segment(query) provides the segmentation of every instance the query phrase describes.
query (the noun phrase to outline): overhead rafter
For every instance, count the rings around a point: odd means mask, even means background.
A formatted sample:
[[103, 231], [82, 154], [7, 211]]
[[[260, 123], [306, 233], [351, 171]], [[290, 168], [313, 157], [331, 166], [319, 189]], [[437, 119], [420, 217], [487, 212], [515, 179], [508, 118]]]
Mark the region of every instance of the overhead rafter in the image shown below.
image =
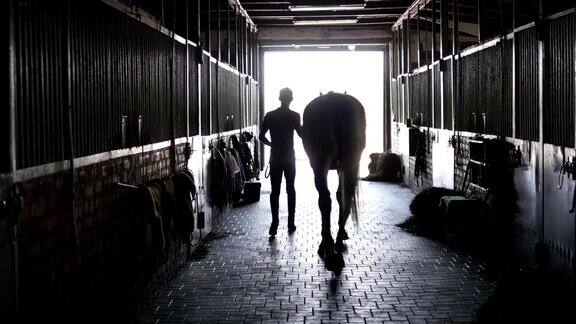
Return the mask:
[[[246, 0], [241, 2], [243, 7], [256, 25], [260, 27], [277, 26], [291, 26], [303, 20], [317, 21], [356, 20], [358, 25], [379, 25], [386, 29], [390, 28], [391, 24], [399, 18], [405, 10], [412, 2], [412, 0], [292, 0], [288, 1], [260, 0]], [[300, 6], [298, 10], [294, 10], [295, 6]]]

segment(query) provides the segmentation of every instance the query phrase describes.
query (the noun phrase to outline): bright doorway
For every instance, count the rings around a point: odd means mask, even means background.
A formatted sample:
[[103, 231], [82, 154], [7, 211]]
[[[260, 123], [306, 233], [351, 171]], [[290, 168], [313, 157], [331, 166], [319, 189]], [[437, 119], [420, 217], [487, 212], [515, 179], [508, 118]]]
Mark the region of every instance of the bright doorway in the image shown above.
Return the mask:
[[[345, 92], [357, 98], [365, 106], [367, 117], [367, 145], [362, 158], [360, 175], [364, 176], [368, 174], [369, 153], [383, 152], [383, 78], [384, 74], [383, 65], [383, 52], [379, 51], [267, 51], [264, 56], [264, 104], [266, 112], [275, 109], [279, 106], [278, 95], [280, 89], [288, 87], [293, 90], [294, 100], [290, 108], [302, 115], [307, 104], [322, 93], [326, 93], [330, 91], [339, 92]], [[298, 137], [295, 141], [296, 159], [307, 160], [301, 141]], [[269, 154], [268, 148], [264, 153], [267, 161]]]

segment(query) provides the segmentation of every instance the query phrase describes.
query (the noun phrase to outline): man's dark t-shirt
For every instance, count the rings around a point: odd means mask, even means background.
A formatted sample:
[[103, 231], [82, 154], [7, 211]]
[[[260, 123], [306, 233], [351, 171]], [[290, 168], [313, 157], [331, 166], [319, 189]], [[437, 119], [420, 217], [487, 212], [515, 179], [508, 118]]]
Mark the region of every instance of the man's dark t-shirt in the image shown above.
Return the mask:
[[262, 131], [270, 130], [271, 141], [272, 143], [270, 164], [279, 163], [292, 162], [295, 160], [294, 143], [293, 139], [295, 131], [299, 130], [300, 126], [300, 115], [297, 113], [288, 109], [283, 108], [279, 108], [266, 114], [263, 121], [262, 126]]

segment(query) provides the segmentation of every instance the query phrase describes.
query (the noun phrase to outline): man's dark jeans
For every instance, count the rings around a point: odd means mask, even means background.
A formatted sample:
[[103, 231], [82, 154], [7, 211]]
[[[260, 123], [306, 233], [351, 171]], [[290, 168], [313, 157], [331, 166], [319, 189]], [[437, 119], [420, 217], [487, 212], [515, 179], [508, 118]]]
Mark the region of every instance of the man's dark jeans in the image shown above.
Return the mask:
[[277, 227], [279, 223], [278, 211], [279, 207], [279, 197], [283, 173], [286, 180], [286, 189], [288, 200], [288, 226], [289, 228], [294, 226], [295, 205], [296, 201], [296, 194], [294, 184], [296, 170], [295, 169], [295, 161], [286, 161], [284, 162], [275, 162], [270, 164], [270, 175], [272, 191], [271, 190], [270, 201], [272, 213], [272, 223], [273, 227]]

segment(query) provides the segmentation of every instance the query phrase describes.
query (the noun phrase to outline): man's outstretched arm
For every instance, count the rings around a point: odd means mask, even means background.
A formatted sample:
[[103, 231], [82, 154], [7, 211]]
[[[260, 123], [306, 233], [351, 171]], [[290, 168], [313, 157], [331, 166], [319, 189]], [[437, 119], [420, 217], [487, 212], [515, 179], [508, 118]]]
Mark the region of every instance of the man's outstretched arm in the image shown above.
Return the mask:
[[302, 126], [300, 122], [300, 115], [298, 115], [298, 118], [297, 118], [295, 130], [299, 137], [302, 138]]
[[266, 137], [266, 133], [268, 132], [269, 128], [267, 124], [267, 118], [265, 117], [260, 128], [259, 140], [266, 145], [271, 146], [272, 146], [272, 144], [270, 140]]

